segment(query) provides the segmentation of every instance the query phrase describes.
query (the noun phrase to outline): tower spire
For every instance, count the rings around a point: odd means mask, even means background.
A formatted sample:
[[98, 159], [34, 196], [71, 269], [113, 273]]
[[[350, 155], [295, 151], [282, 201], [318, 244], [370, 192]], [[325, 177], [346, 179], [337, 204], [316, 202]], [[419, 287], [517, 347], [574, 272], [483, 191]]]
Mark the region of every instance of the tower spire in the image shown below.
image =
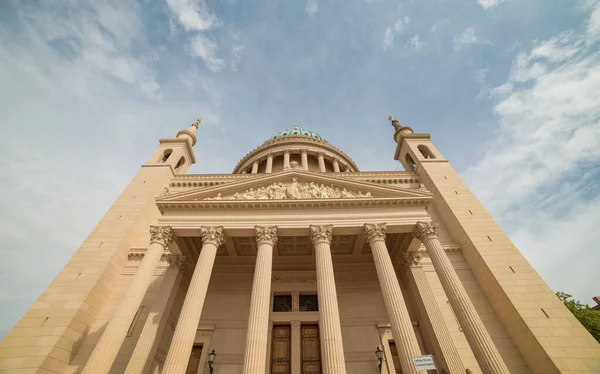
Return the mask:
[[195, 122], [193, 122], [187, 130], [182, 130], [178, 132], [177, 137], [178, 138], [186, 138], [192, 147], [196, 144], [196, 140], [195, 133], [202, 121], [202, 117], [198, 117]]
[[414, 134], [414, 132], [411, 127], [405, 126], [401, 126], [398, 120], [391, 116], [387, 116], [387, 119], [392, 122], [391, 123], [395, 130], [394, 139], [398, 144], [399, 142], [401, 137], [405, 135], [409, 135]]

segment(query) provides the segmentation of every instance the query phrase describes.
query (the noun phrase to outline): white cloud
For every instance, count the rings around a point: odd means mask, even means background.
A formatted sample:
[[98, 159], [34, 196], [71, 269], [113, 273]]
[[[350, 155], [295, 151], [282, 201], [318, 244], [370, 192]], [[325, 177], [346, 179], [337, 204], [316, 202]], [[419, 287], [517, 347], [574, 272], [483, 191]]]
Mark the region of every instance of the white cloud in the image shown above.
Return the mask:
[[[224, 59], [218, 56], [219, 48], [217, 44], [206, 32], [222, 24], [215, 14], [207, 5], [204, 0], [166, 0], [169, 9], [177, 21], [190, 35], [187, 50], [190, 55], [194, 57], [200, 57], [204, 62], [207, 68], [214, 72], [222, 71], [227, 65]], [[234, 60], [231, 65], [233, 69], [237, 69], [237, 65], [241, 60], [241, 54], [237, 53], [231, 55]]]
[[[595, 250], [598, 234], [591, 223], [600, 221], [600, 201], [597, 197], [589, 202], [590, 196], [597, 192], [600, 166], [600, 88], [600, 52], [594, 47], [597, 40], [590, 42], [589, 35], [577, 35], [572, 32], [567, 32], [538, 43], [528, 52], [517, 56], [507, 81], [491, 91], [499, 124], [494, 140], [486, 146], [487, 151], [476, 164], [464, 172], [465, 179], [486, 206], [501, 222], [534, 266], [551, 285], [572, 285], [573, 289], [563, 289], [584, 298], [597, 292], [594, 282], [590, 282], [596, 271], [586, 264], [600, 262], [600, 252]], [[588, 271], [572, 271], [580, 266]]]
[[459, 51], [465, 49], [471, 45], [481, 42], [477, 35], [476, 36], [475, 30], [471, 27], [467, 27], [462, 34], [458, 36], [453, 39], [454, 47], [454, 51]]
[[312, 16], [318, 12], [318, 0], [307, 0], [306, 6], [304, 11], [311, 16]]
[[485, 9], [488, 9], [496, 6], [505, 1], [503, 0], [478, 0], [479, 4]]
[[406, 42], [406, 47], [415, 51], [418, 52], [422, 51], [422, 50], [426, 44], [425, 42], [421, 41], [421, 40], [418, 34], [415, 34], [410, 40]]
[[394, 22], [394, 25], [387, 27], [384, 33], [384, 37], [382, 45], [384, 51], [392, 48], [394, 44], [394, 38], [396, 34], [400, 35], [403, 34], [406, 29], [409, 25], [411, 21], [410, 17], [405, 16], [404, 18], [400, 18]]
[[600, 4], [596, 4], [592, 9], [592, 13], [588, 22], [587, 33], [590, 38], [594, 39], [598, 39], [600, 36]]
[[215, 14], [211, 11], [203, 0], [166, 0], [168, 7], [181, 25], [187, 31], [204, 31], [209, 30], [218, 23], [218, 19]]
[[485, 86], [487, 82], [487, 76], [489, 72], [489, 69], [485, 68], [480, 70], [479, 70], [476, 75], [476, 82], [481, 86]]
[[391, 27], [387, 27], [385, 32], [384, 35], [383, 46], [383, 50], [385, 51], [389, 49], [393, 46], [394, 39], [394, 35], [393, 31]]
[[216, 72], [221, 71], [226, 65], [224, 60], [216, 56], [218, 49], [217, 44], [204, 35], [198, 32], [191, 40], [188, 47], [191, 55], [202, 58], [209, 69]]
[[[112, 1], [99, 2], [93, 1], [81, 1], [63, 3], [65, 13], [70, 17], [60, 17], [50, 12], [43, 6], [22, 8], [20, 16], [28, 20], [27, 36], [37, 48], [44, 49], [73, 68], [83, 66], [137, 87], [149, 97], [155, 97], [160, 87], [156, 81], [152, 65], [158, 58], [157, 51], [151, 51], [145, 55], [139, 52], [148, 44], [144, 37], [145, 30], [140, 18], [140, 7], [135, 3]], [[62, 73], [68, 74], [68, 70]]]

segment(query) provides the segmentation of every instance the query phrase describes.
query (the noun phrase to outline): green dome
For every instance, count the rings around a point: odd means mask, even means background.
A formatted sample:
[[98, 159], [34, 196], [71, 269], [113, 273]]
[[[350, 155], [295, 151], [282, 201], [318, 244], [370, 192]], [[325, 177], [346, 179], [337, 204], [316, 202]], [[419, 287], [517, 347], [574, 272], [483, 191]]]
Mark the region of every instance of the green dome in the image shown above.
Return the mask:
[[282, 131], [272, 136], [269, 140], [271, 140], [287, 136], [306, 136], [310, 137], [326, 142], [320, 135], [310, 130], [299, 128], [296, 126], [294, 129]]

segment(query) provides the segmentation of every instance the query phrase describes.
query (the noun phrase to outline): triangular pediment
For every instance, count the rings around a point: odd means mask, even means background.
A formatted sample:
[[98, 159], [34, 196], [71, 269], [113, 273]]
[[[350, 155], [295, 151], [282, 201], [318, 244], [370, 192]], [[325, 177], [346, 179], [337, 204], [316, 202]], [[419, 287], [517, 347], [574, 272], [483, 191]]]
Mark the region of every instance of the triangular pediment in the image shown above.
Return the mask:
[[358, 181], [343, 176], [343, 172], [340, 176], [323, 175], [304, 171], [293, 170], [274, 174], [267, 174], [263, 176], [251, 179], [208, 188], [203, 188], [159, 197], [156, 202], [160, 204], [190, 202], [199, 203], [204, 202], [208, 203], [215, 202], [224, 203], [246, 201], [250, 202], [325, 200], [395, 199], [405, 199], [430, 200], [432, 195], [427, 191], [397, 187], [383, 186], [373, 183]]

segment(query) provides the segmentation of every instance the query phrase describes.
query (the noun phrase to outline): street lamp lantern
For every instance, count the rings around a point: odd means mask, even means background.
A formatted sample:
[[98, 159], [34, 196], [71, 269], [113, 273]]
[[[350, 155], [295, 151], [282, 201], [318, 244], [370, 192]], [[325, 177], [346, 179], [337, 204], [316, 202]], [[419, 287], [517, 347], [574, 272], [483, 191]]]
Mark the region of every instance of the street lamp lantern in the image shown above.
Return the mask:
[[383, 352], [379, 346], [377, 346], [377, 348], [375, 352], [377, 358], [379, 362], [379, 366], [378, 366], [380, 374], [382, 369]]
[[208, 359], [210, 374], [214, 373], [213, 372], [213, 363], [217, 355], [216, 354], [214, 349], [209, 353], [208, 358]]

